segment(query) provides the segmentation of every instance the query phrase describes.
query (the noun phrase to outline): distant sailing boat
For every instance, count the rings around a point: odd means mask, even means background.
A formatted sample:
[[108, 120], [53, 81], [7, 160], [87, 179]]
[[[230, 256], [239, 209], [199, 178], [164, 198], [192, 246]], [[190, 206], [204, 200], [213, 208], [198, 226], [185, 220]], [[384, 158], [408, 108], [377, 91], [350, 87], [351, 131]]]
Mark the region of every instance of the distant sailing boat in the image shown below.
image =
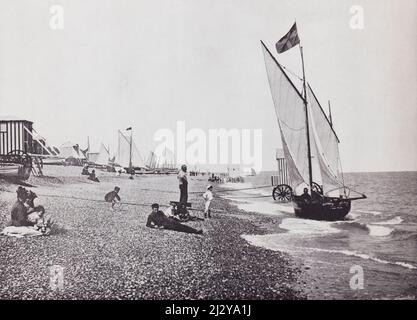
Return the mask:
[[114, 163], [128, 170], [132, 167], [132, 168], [136, 169], [145, 168], [145, 165], [142, 157], [139, 151], [131, 137], [126, 137], [119, 129], [118, 134], [118, 145], [116, 157]]
[[[331, 124], [312, 90], [310, 85], [306, 85], [302, 47], [300, 47], [303, 69], [303, 94], [299, 92], [282, 67], [277, 61], [262, 41], [261, 41], [269, 83], [281, 135], [282, 145], [290, 179], [290, 185], [283, 185], [279, 186], [283, 193], [283, 198], [291, 199], [296, 216], [305, 218], [325, 220], [336, 220], [341, 219], [347, 215], [351, 208], [351, 201], [366, 198], [366, 196], [350, 197], [350, 193], [354, 192], [344, 185], [343, 176], [340, 164], [338, 145], [339, 140]], [[276, 45], [278, 53], [282, 53], [300, 43], [295, 23], [290, 31]], [[303, 194], [306, 187], [310, 194]]]
[[172, 150], [170, 150], [166, 146], [164, 150], [158, 158], [158, 163], [156, 167], [156, 169], [159, 173], [163, 173], [168, 174], [173, 173], [177, 174], [178, 172], [175, 162], [175, 156]]

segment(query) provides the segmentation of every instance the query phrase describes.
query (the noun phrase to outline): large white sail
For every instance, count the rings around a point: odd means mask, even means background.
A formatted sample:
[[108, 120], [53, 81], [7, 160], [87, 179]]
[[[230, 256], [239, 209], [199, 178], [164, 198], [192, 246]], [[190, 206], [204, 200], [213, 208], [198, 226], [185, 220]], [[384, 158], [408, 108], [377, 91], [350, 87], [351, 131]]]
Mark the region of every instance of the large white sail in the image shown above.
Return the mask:
[[340, 162], [338, 145], [339, 141], [326, 116], [310, 86], [307, 87], [307, 95], [309, 106], [309, 125], [313, 134], [311, 140], [314, 140], [314, 145], [317, 152], [317, 159], [320, 167], [323, 189], [325, 194], [337, 189], [341, 186], [339, 164]]
[[[116, 157], [115, 162], [123, 167], [128, 168], [130, 164], [130, 139], [124, 135], [118, 130], [118, 148]], [[132, 142], [132, 167], [138, 167], [143, 168], [145, 167], [143, 159], [141, 155], [134, 142]]]
[[262, 46], [269, 83], [281, 134], [282, 143], [291, 181], [291, 186], [294, 190], [302, 184], [308, 183], [309, 179], [308, 150], [306, 124], [306, 117], [304, 101], [300, 94], [283, 70], [262, 42]]

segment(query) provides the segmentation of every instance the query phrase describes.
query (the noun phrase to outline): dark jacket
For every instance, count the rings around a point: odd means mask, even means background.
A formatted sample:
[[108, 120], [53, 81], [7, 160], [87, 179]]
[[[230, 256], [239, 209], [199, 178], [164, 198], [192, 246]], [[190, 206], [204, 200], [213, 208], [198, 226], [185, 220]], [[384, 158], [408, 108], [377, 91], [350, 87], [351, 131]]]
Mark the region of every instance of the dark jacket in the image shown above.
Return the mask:
[[18, 201], [16, 201], [11, 210], [11, 225], [16, 227], [23, 226], [30, 226], [31, 224], [28, 220], [28, 214], [27, 209], [22, 202]]
[[116, 191], [112, 191], [108, 193], [105, 196], [105, 201], [107, 202], [111, 202], [115, 199], [118, 199], [116, 200], [121, 201], [121, 199], [117, 192]]
[[159, 212], [152, 212], [148, 217], [146, 226], [149, 227], [153, 227], [152, 223], [153, 224], [159, 227], [163, 226], [163, 227], [167, 226], [170, 222], [170, 219], [166, 217], [164, 213], [161, 211], [157, 211]]

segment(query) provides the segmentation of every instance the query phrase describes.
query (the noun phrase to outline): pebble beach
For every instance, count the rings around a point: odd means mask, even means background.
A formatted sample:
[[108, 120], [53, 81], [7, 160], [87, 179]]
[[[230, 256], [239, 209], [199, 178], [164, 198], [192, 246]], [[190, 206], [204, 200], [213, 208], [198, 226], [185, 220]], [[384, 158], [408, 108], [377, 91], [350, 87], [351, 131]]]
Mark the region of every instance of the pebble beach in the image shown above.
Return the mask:
[[[96, 170], [100, 183], [93, 182], [82, 176], [80, 167], [44, 166], [44, 177], [31, 176], [23, 185], [37, 194], [36, 204], [43, 205], [55, 222], [50, 236], [23, 238], [0, 236], [0, 299], [218, 299], [305, 299], [300, 281], [302, 271], [286, 253], [276, 252], [251, 245], [242, 238], [242, 234], [265, 234], [269, 229], [262, 226], [274, 224], [274, 217], [241, 211], [228, 200], [217, 196], [213, 204], [213, 218], [186, 222], [191, 226], [204, 231], [202, 235], [188, 234], [167, 230], [146, 228], [145, 224], [152, 203], [158, 202], [164, 210], [171, 200], [179, 200], [178, 183], [175, 175], [137, 175], [132, 181], [127, 176]], [[0, 229], [4, 228], [10, 218], [10, 210], [16, 198], [17, 184], [0, 179]], [[203, 201], [201, 197], [207, 184], [207, 177], [189, 177], [189, 200], [193, 205], [192, 215], [203, 219]], [[120, 186], [122, 202], [113, 212], [104, 200], [104, 195], [116, 186]], [[63, 267], [63, 288], [54, 291], [50, 284], [51, 266]], [[214, 194], [221, 189], [221, 185], [214, 185]]]

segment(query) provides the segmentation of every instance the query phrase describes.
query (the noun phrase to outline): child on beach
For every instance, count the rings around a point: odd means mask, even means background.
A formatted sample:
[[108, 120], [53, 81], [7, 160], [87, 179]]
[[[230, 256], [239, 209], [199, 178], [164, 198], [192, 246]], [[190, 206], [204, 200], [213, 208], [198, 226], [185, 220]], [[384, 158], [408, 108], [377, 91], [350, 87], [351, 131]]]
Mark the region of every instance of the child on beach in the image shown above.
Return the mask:
[[164, 211], [165, 215], [169, 218], [177, 219], [176, 217], [177, 213], [177, 209], [175, 203], [171, 202], [170, 205], [170, 207]]
[[211, 218], [210, 204], [213, 199], [213, 192], [212, 194], [213, 187], [212, 185], [208, 185], [206, 188], [206, 192], [202, 196], [205, 201], [206, 201], [205, 204], [204, 218], [209, 217], [207, 218]]
[[120, 203], [121, 199], [120, 196], [118, 194], [120, 190], [121, 189], [117, 186], [116, 186], [113, 191], [108, 192], [105, 196], [105, 201], [111, 203], [111, 207], [113, 211], [114, 210], [114, 206], [118, 200]]

